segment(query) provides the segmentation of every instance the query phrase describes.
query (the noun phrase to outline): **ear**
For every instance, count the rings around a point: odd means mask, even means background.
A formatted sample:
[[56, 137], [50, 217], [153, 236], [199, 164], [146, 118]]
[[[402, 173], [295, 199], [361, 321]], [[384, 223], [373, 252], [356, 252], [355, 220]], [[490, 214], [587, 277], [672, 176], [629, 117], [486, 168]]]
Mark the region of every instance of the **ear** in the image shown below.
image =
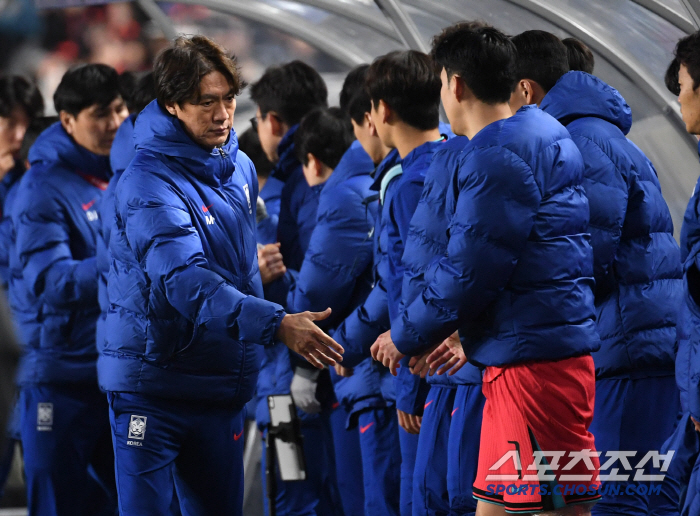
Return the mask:
[[307, 153], [307, 158], [308, 166], [313, 172], [316, 177], [323, 177], [323, 165], [320, 160], [319, 160], [311, 153]]
[[365, 121], [368, 125], [368, 128], [370, 136], [377, 137], [378, 135], [376, 131], [376, 125], [375, 125], [370, 113], [365, 113]]
[[388, 123], [392, 115], [392, 110], [383, 100], [379, 100], [379, 103], [377, 107], [377, 111], [379, 115], [380, 119], [384, 124]]
[[169, 102], [171, 103], [165, 103], [165, 108], [168, 112], [170, 114], [173, 116], [177, 116], [177, 109], [175, 103]]
[[453, 84], [453, 89], [451, 88], [455, 97], [458, 102], [460, 102], [464, 99], [466, 91], [465, 90], [466, 86], [462, 78], [454, 74], [450, 80]]
[[59, 114], [59, 119], [63, 127], [67, 134], [72, 135], [74, 131], [75, 121], [76, 123], [76, 117], [69, 113], [65, 111], [61, 111]]
[[272, 134], [277, 137], [283, 137], [286, 132], [285, 128], [284, 128], [283, 124], [278, 116], [275, 112], [269, 111], [266, 116], [268, 118], [271, 125]]
[[531, 81], [527, 79], [520, 80], [520, 83], [523, 91], [523, 95], [525, 99], [527, 106], [533, 102], [533, 87]]

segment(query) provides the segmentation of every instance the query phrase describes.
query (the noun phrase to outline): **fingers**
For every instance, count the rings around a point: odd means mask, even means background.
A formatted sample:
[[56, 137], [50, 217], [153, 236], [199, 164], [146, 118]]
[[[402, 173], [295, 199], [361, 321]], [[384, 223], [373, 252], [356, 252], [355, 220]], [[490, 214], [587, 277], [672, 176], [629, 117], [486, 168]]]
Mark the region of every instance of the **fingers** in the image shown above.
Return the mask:
[[371, 346], [370, 351], [372, 358], [376, 361], [381, 362], [379, 355], [381, 351], [381, 348], [377, 340], [375, 343]]
[[452, 376], [455, 374], [468, 363], [468, 360], [465, 355], [464, 357], [460, 357], [456, 365], [452, 367], [452, 368], [449, 373], [448, 376]]
[[427, 362], [428, 354], [425, 354], [418, 357], [413, 357], [411, 361], [412, 363], [416, 359], [415, 363], [411, 369], [413, 374], [424, 378], [429, 370], [429, 367], [427, 367]]
[[392, 375], [397, 376], [398, 374], [398, 369], [400, 366], [400, 360], [392, 357], [389, 361], [389, 368], [392, 374]]
[[438, 375], [443, 375], [449, 371], [450, 371], [452, 367], [456, 365], [459, 361], [459, 357], [453, 355], [444, 365], [438, 369], [432, 368], [431, 373], [437, 372]]
[[343, 347], [339, 344], [331, 337], [316, 327], [317, 332], [316, 335], [317, 340], [321, 345], [325, 347], [324, 353], [328, 354], [338, 361], [342, 361], [342, 355], [345, 351]]
[[330, 315], [332, 311], [330, 307], [325, 310], [326, 311], [320, 312], [308, 312], [312, 320], [316, 321], [319, 320], [323, 320], [330, 316]]
[[410, 415], [412, 414], [406, 414], [406, 431], [412, 434], [419, 434], [421, 425], [420, 420], [421, 420], [420, 416]]

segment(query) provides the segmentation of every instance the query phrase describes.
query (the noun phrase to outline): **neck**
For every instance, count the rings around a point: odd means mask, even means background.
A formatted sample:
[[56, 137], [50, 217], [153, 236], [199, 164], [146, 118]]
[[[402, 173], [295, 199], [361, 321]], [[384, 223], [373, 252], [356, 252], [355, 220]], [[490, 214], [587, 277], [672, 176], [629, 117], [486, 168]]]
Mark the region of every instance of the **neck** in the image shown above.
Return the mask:
[[466, 104], [463, 115], [463, 123], [464, 135], [471, 139], [480, 131], [485, 127], [494, 122], [508, 118], [513, 115], [508, 103], [503, 103], [492, 105], [475, 100]]
[[402, 160], [411, 152], [422, 144], [439, 139], [441, 135], [438, 128], [424, 131], [402, 124], [402, 126], [396, 127], [394, 137], [395, 146], [399, 153]]
[[261, 191], [265, 185], [267, 181], [268, 178], [259, 175], [257, 176], [259, 188], [258, 191]]

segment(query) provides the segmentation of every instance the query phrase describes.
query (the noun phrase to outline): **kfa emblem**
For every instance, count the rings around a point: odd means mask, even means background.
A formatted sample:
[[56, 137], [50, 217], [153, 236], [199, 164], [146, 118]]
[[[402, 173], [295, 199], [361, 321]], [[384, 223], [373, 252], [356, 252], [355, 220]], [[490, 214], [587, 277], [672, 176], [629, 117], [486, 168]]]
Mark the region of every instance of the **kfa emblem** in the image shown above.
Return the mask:
[[53, 403], [38, 403], [37, 410], [37, 430], [42, 431], [51, 431], [53, 423]]
[[246, 185], [243, 185], [243, 189], [246, 196], [249, 210], [249, 214], [252, 214], [252, 207], [248, 184], [244, 184]]
[[128, 439], [127, 444], [134, 446], [142, 446], [142, 443], [137, 441], [143, 441], [145, 437], [147, 418], [146, 416], [132, 415], [129, 424]]

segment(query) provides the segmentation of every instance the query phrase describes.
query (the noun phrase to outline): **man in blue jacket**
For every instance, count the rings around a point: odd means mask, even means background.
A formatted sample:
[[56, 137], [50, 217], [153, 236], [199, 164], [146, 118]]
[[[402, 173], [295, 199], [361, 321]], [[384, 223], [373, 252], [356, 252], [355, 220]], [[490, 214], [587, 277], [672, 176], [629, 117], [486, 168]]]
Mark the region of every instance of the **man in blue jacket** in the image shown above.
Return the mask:
[[[172, 471], [183, 514], [242, 514], [243, 406], [252, 397], [259, 365], [261, 345], [271, 346], [277, 338], [318, 367], [338, 362], [342, 349], [313, 323], [329, 313], [286, 315], [282, 307], [262, 299], [255, 237], [257, 182], [250, 160], [238, 150], [236, 136], [231, 127], [241, 80], [235, 63], [222, 48], [203, 36], [178, 39], [158, 57], [154, 70], [157, 98], [138, 117], [134, 130], [137, 152], [115, 190], [116, 224], [110, 237], [111, 268], [108, 286], [110, 306], [106, 321], [106, 341], [98, 365], [100, 385], [108, 392], [121, 513], [139, 515], [167, 514], [173, 496]], [[199, 82], [192, 82], [192, 69], [202, 70]]]
[[[683, 270], [682, 294], [678, 316], [678, 347], [675, 364], [676, 380], [680, 393], [682, 415], [674, 433], [665, 444], [662, 451], [676, 451], [663, 483], [661, 495], [665, 504], [684, 516], [700, 514], [700, 412], [700, 354], [700, 272], [700, 188], [697, 184], [687, 206], [683, 221], [680, 250]], [[679, 40], [674, 53], [675, 57], [666, 72], [666, 84], [669, 90], [678, 97], [684, 123], [689, 134], [700, 135], [700, 31]]]
[[19, 184], [11, 215], [17, 241], [11, 257], [12, 276], [10, 298], [25, 350], [18, 382], [21, 388], [22, 421], [21, 426], [30, 514], [93, 514], [99, 509], [88, 506], [86, 483], [93, 474], [107, 491], [108, 503], [100, 510], [113, 511], [115, 506], [113, 455], [106, 412], [106, 399], [97, 387], [96, 368], [95, 325], [100, 312], [97, 303], [98, 278], [95, 253], [100, 201], [110, 176], [109, 153], [116, 132], [126, 115], [126, 108], [117, 88], [117, 73], [107, 65], [85, 65], [67, 71], [53, 96], [60, 120], [41, 134], [29, 154], [30, 169]]
[[[327, 107], [327, 88], [317, 71], [301, 61], [294, 61], [280, 66], [270, 68], [251, 88], [251, 98], [258, 105], [254, 121], [264, 152], [275, 165], [271, 177], [284, 183], [281, 193], [277, 232], [282, 264], [273, 246], [267, 245], [261, 252], [260, 266], [263, 278], [279, 278], [265, 284], [265, 298], [286, 307], [287, 296], [294, 277], [300, 271], [316, 221], [319, 195], [322, 185], [310, 187], [304, 177], [301, 165], [294, 150], [294, 136], [302, 118], [315, 108]], [[266, 396], [292, 393], [302, 421], [302, 431], [305, 441], [317, 443], [317, 460], [309, 463], [309, 478], [304, 482], [278, 483], [278, 515], [336, 514], [341, 509], [336, 477], [332, 436], [336, 429], [344, 432], [344, 409], [332, 410], [334, 399], [329, 372], [323, 371], [316, 377], [315, 372], [291, 353], [284, 346], [278, 345], [265, 351], [258, 387], [259, 402], [256, 417], [259, 427], [264, 428], [270, 423]], [[313, 401], [318, 397], [322, 399], [323, 411], [315, 410]]]
[[[523, 474], [527, 467], [538, 461], [535, 450], [577, 452], [594, 449], [593, 437], [587, 430], [593, 413], [594, 371], [590, 353], [599, 347], [594, 320], [592, 287], [593, 257], [588, 241], [588, 206], [581, 184], [584, 168], [580, 154], [564, 128], [555, 120], [534, 107], [525, 107], [512, 116], [508, 103], [514, 79], [515, 47], [504, 33], [490, 28], [455, 30], [433, 50], [441, 63], [443, 89], [460, 90], [460, 106], [446, 106], [446, 110], [463, 109], [463, 132], [471, 141], [465, 148], [448, 203], [454, 203], [445, 255], [433, 261], [425, 272], [425, 287], [392, 321], [391, 333], [373, 345], [373, 356], [393, 369], [405, 355], [419, 355], [439, 344], [458, 329], [469, 361], [485, 367], [483, 391], [486, 398], [474, 495], [478, 498], [477, 515], [504, 515], [506, 511], [567, 514], [585, 514], [589, 510], [569, 506], [598, 499], [595, 482], [598, 467], [596, 454], [571, 469], [571, 474], [589, 477], [576, 485], [585, 485], [585, 494], [541, 490], [538, 476]], [[514, 451], [521, 460], [502, 462], [502, 457]], [[558, 425], [551, 425], [550, 411], [556, 414]], [[554, 476], [565, 487], [567, 480]]]
[[[595, 298], [598, 332], [601, 338], [601, 349], [593, 354], [596, 368], [596, 393], [594, 419], [590, 428], [603, 455], [609, 451], [625, 450], [636, 451], [638, 462], [650, 451], [657, 451], [673, 431], [679, 409], [679, 402], [674, 373], [677, 310], [682, 296], [680, 249], [673, 236], [673, 225], [668, 207], [662, 195], [656, 171], [646, 155], [625, 136], [632, 126], [632, 111], [617, 91], [596, 77], [584, 72], [568, 72], [567, 48], [555, 35], [542, 31], [528, 31], [512, 38], [518, 52], [518, 83], [511, 103], [515, 111], [524, 103], [535, 103], [566, 126], [582, 155], [586, 166], [583, 184], [589, 201], [591, 222], [590, 231], [594, 256]], [[623, 481], [620, 495], [607, 492], [592, 512], [597, 515], [630, 514], [647, 514], [650, 498], [637, 489], [627, 493], [627, 485], [639, 486], [639, 481]]]

